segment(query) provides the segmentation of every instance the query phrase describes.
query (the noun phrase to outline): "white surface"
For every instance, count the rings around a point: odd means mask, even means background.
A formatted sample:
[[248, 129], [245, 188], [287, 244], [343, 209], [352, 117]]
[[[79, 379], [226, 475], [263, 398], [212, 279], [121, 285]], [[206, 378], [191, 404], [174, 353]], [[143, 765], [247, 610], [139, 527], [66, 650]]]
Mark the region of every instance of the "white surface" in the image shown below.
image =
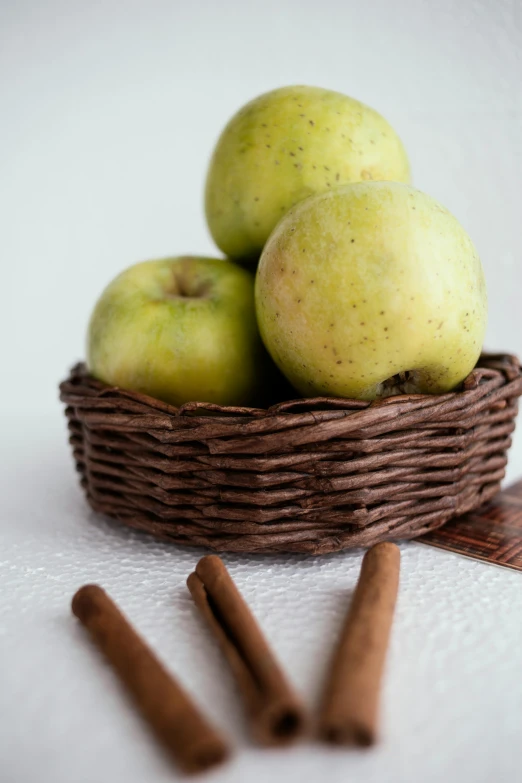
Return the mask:
[[[2, 450], [0, 540], [0, 778], [3, 783], [132, 783], [168, 780], [174, 777], [68, 610], [71, 594], [82, 582], [94, 580], [104, 584], [218, 724], [228, 730], [237, 749], [236, 760], [209, 781], [385, 781], [389, 783], [518, 780], [522, 692], [522, 575], [480, 564], [415, 544], [404, 545], [401, 591], [384, 693], [382, 745], [370, 753], [334, 752], [310, 743], [282, 753], [256, 751], [241, 730], [241, 716], [229, 678], [192, 609], [183, 581], [200, 553], [162, 545], [90, 516], [77, 486], [56, 395], [56, 383], [71, 362], [82, 355], [85, 324], [95, 298], [111, 277], [135, 260], [172, 253], [213, 253], [200, 206], [205, 168], [213, 141], [230, 114], [252, 96], [285, 83], [311, 83], [345, 91], [379, 109], [397, 129], [409, 150], [416, 185], [445, 202], [470, 232], [484, 261], [490, 294], [489, 348], [522, 353], [520, 183], [522, 179], [521, 6], [518, 1], [425, 0], [213, 2], [26, 2], [0, 3], [0, 262], [2, 270]], [[236, 579], [310, 706], [315, 705], [325, 665], [359, 568], [360, 552], [323, 558], [226, 558]], [[516, 440], [509, 471], [512, 479], [522, 472], [522, 441]]]
[[[522, 575], [460, 558], [420, 544], [403, 544], [401, 585], [383, 695], [382, 744], [370, 752], [336, 751], [311, 742], [285, 751], [257, 750], [242, 728], [242, 713], [227, 669], [193, 607], [184, 582], [202, 552], [165, 545], [93, 516], [83, 504], [64, 444], [64, 429], [54, 420], [33, 430], [32, 466], [28, 467], [24, 444], [17, 445], [3, 478], [2, 493], [6, 507], [2, 540], [2, 594], [0, 660], [0, 778], [3, 783], [157, 783], [177, 778], [131, 708], [113, 676], [69, 610], [70, 598], [81, 583], [97, 581], [105, 587], [211, 717], [230, 735], [236, 750], [235, 760], [207, 778], [217, 782], [315, 783], [319, 780], [397, 783], [519, 780], [522, 701], [521, 655], [522, 645]], [[315, 708], [329, 657], [359, 571], [360, 551], [321, 558], [228, 556], [225, 562], [310, 709]], [[31, 482], [20, 499], [21, 478]]]

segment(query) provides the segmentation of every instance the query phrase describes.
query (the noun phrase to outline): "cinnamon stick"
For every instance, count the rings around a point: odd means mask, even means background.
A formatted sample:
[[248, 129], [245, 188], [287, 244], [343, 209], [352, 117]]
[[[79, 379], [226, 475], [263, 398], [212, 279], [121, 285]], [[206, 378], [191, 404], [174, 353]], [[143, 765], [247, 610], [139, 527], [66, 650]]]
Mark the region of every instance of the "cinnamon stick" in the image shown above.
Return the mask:
[[305, 729], [305, 717], [302, 705], [279, 666], [258, 625], [220, 558], [214, 554], [202, 558], [188, 579], [187, 584], [195, 602], [221, 647], [239, 687], [254, 737], [263, 745], [285, 745], [295, 740]]
[[228, 746], [214, 728], [210, 726], [200, 712], [174, 678], [169, 674], [104, 590], [96, 585], [86, 585], [78, 590], [72, 601], [72, 611], [89, 631], [95, 643], [105, 655], [133, 697], [139, 709], [168, 753], [185, 772], [192, 773], [203, 771], [225, 760], [229, 754]]
[[352, 744], [368, 746], [376, 742], [380, 685], [398, 590], [400, 563], [400, 550], [395, 544], [386, 542], [377, 544], [365, 554], [357, 586], [333, 660], [325, 690], [319, 724], [320, 735], [325, 741], [335, 744]]

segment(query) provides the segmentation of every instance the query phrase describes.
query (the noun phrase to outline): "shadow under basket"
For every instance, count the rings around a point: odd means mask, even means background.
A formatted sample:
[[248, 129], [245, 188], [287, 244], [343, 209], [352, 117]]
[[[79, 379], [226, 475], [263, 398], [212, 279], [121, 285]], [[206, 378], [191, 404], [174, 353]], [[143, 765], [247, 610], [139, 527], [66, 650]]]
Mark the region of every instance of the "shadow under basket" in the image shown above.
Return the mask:
[[522, 386], [521, 366], [517, 358], [509, 355], [484, 355], [458, 391], [442, 395], [400, 395], [372, 403], [347, 399], [319, 398], [288, 401], [264, 409], [189, 403], [178, 409], [153, 398], [100, 383], [88, 375], [84, 365], [77, 365], [60, 387], [68, 421], [73, 454], [89, 504], [94, 509], [132, 527], [179, 544], [206, 546], [218, 551], [263, 553], [284, 552], [319, 554], [391, 540], [417, 537], [442, 525], [451, 518], [476, 508], [496, 495], [504, 474]]

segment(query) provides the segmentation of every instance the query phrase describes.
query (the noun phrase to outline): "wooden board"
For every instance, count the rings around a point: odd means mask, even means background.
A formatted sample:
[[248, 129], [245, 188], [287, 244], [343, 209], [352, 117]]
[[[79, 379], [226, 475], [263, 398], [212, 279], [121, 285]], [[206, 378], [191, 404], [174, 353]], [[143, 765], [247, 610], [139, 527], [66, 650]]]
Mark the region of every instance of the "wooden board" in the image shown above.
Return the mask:
[[494, 564], [522, 571], [522, 479], [499, 493], [492, 501], [478, 510], [451, 521], [441, 528], [418, 539], [420, 542]]

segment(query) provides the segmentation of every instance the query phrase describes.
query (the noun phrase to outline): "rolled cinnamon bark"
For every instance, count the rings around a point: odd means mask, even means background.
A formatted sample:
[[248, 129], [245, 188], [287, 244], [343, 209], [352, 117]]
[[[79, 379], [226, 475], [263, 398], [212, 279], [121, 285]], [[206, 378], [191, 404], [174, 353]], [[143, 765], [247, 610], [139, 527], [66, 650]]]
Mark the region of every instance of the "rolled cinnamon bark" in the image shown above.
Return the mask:
[[72, 611], [89, 631], [95, 643], [105, 655], [134, 699], [139, 709], [166, 750], [184, 772], [191, 773], [201, 772], [225, 760], [229, 754], [229, 749], [225, 741], [215, 729], [209, 725], [198, 709], [176, 681], [166, 670], [103, 589], [96, 585], [86, 585], [78, 590], [72, 601]]
[[396, 544], [385, 542], [376, 545], [365, 554], [358, 583], [334, 656], [325, 689], [319, 723], [320, 736], [326, 741], [335, 744], [352, 744], [368, 746], [376, 742], [380, 686], [399, 584], [400, 552]]
[[188, 579], [187, 584], [195, 602], [217, 640], [237, 681], [254, 736], [262, 745], [285, 745], [293, 741], [304, 732], [305, 716], [302, 704], [285, 677], [254, 618], [220, 558], [214, 554], [201, 559]]

